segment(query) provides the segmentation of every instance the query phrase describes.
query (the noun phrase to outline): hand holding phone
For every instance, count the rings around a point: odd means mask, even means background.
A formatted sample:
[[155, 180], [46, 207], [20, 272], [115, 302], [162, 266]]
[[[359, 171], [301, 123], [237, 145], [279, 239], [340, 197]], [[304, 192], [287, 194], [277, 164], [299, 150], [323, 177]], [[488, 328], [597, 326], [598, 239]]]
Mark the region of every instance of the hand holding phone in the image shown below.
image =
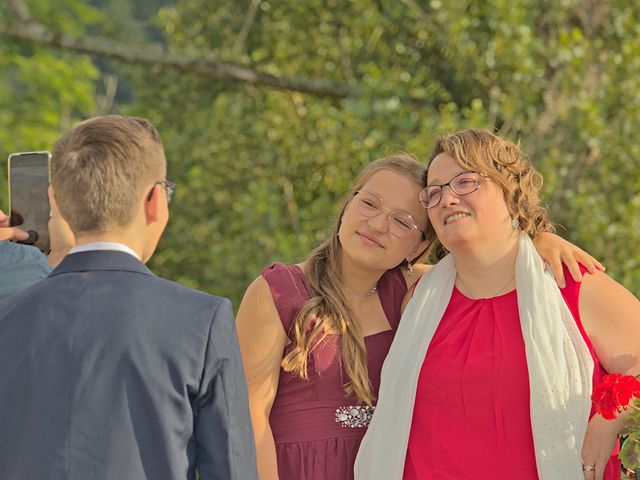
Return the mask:
[[10, 220], [10, 227], [18, 227], [30, 234], [28, 238], [19, 242], [34, 245], [44, 252], [48, 251], [50, 247], [48, 225], [50, 210], [47, 192], [49, 183], [49, 166], [50, 152], [25, 152], [11, 154], [8, 159]]
[[10, 227], [10, 217], [0, 210], [0, 241], [13, 241], [17, 242], [26, 240], [30, 237], [26, 232], [22, 230], [17, 227]]

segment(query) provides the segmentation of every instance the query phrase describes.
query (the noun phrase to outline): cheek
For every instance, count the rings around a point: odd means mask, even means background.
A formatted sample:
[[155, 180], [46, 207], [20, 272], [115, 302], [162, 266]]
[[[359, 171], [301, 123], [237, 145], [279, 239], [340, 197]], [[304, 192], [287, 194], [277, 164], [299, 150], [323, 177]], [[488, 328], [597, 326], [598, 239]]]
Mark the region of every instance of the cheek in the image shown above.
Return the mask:
[[340, 231], [351, 228], [359, 218], [358, 214], [349, 205], [345, 210], [342, 216], [340, 224]]
[[480, 212], [482, 216], [488, 219], [493, 223], [501, 223], [510, 219], [510, 214], [508, 209], [506, 205], [502, 199], [496, 199], [496, 202], [491, 202], [485, 205]]
[[437, 232], [438, 232], [441, 224], [441, 215], [439, 215], [437, 211], [437, 207], [433, 207], [435, 208], [427, 211], [427, 216], [428, 220], [432, 227]]
[[353, 209], [349, 206], [347, 206], [343, 213], [341, 221], [341, 223], [348, 223], [353, 220], [354, 214]]

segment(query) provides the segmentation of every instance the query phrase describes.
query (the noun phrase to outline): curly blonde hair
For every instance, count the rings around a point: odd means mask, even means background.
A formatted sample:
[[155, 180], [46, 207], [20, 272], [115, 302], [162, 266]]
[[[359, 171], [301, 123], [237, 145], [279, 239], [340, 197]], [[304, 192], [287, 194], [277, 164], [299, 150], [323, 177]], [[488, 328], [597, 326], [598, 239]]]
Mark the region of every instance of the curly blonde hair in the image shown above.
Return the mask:
[[[463, 169], [484, 174], [502, 190], [511, 218], [518, 220], [521, 229], [532, 237], [542, 232], [553, 232], [554, 228], [550, 222], [548, 210], [541, 202], [539, 193], [543, 183], [543, 177], [533, 166], [519, 146], [508, 140], [486, 130], [474, 129], [466, 129], [448, 134], [437, 140], [429, 160], [428, 165], [441, 153], [449, 154]], [[434, 229], [429, 222], [425, 235], [431, 246], [430, 253], [437, 259], [442, 258], [446, 252], [438, 240]]]
[[[311, 298], [304, 304], [296, 316], [291, 331], [293, 347], [284, 358], [281, 365], [285, 371], [290, 372], [305, 380], [309, 378], [307, 369], [309, 356], [317, 345], [329, 334], [335, 333], [341, 336], [341, 363], [348, 380], [344, 386], [346, 395], [354, 395], [359, 401], [369, 405], [373, 404], [374, 398], [368, 374], [366, 349], [363, 334], [343, 292], [341, 265], [341, 252], [342, 248], [338, 234], [342, 216], [351, 198], [376, 173], [383, 170], [393, 171], [409, 178], [422, 189], [427, 167], [411, 155], [399, 153], [374, 161], [361, 172], [345, 202], [327, 240], [314, 250], [304, 264], [304, 274]], [[418, 261], [425, 252], [422, 252], [412, 263]]]

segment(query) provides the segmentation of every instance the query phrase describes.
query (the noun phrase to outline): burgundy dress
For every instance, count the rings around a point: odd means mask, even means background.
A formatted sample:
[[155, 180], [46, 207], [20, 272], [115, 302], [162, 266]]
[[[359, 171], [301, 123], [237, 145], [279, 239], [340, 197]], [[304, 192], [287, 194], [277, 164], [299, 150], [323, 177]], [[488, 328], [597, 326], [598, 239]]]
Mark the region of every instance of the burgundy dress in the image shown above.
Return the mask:
[[[516, 290], [490, 299], [470, 299], [454, 288], [450, 302], [429, 346], [419, 377], [403, 478], [407, 480], [453, 480], [475, 478], [538, 480], [530, 415], [530, 392], [524, 342], [520, 326]], [[606, 373], [596, 357], [582, 324], [578, 306], [580, 286], [565, 269], [566, 287], [561, 292], [594, 359], [593, 385], [597, 385]], [[607, 466], [604, 480], [620, 479], [620, 464], [615, 454]]]
[[[344, 395], [343, 385], [348, 379], [341, 367], [340, 340], [339, 335], [329, 335], [325, 341], [313, 350], [308, 361], [309, 380], [305, 381], [281, 369], [277, 393], [270, 413], [270, 423], [275, 442], [279, 475], [280, 480], [349, 480], [354, 478], [353, 468], [358, 448], [366, 430], [358, 418], [366, 419], [372, 412], [360, 405], [354, 418], [348, 418], [350, 407], [358, 406], [358, 399]], [[378, 392], [382, 365], [392, 342], [400, 317], [401, 304], [407, 289], [401, 270], [395, 269], [385, 273], [378, 283], [378, 294], [384, 311], [392, 329], [365, 337], [368, 371], [374, 395]], [[297, 312], [308, 299], [309, 295], [301, 269], [294, 265], [275, 264], [261, 272], [268, 283], [285, 331], [289, 333]], [[291, 350], [292, 343], [285, 348], [285, 355]]]

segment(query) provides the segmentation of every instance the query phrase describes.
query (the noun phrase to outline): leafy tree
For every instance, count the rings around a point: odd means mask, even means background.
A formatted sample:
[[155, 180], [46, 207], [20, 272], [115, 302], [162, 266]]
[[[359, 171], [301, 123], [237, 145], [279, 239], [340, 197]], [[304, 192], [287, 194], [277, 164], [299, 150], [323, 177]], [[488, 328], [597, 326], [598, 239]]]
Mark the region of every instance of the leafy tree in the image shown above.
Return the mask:
[[[152, 264], [157, 272], [193, 286], [230, 296], [237, 304], [248, 282], [270, 261], [300, 261], [324, 237], [353, 176], [368, 161], [401, 148], [426, 158], [435, 135], [463, 127], [493, 128], [519, 142], [545, 176], [545, 195], [556, 221], [567, 228], [559, 232], [603, 260], [613, 276], [640, 294], [640, 174], [639, 148], [632, 135], [640, 128], [640, 9], [622, 0], [504, 1], [331, 0], [283, 1], [247, 0], [183, 0], [176, 3], [160, 2], [153, 29], [144, 21], [144, 36], [134, 22], [94, 21], [84, 32], [103, 36], [95, 48], [80, 37], [73, 49], [132, 64], [92, 62], [126, 80], [128, 95], [118, 98], [110, 109], [149, 117], [159, 126], [165, 142], [170, 178], [180, 184], [169, 229]], [[74, 39], [82, 34], [43, 15], [38, 15], [39, 22]], [[67, 51], [70, 47], [33, 34], [32, 41]], [[32, 34], [24, 23], [22, 32], [3, 30], [12, 39]], [[94, 2], [106, 11], [114, 1]], [[98, 80], [95, 72], [81, 79], [90, 83]], [[129, 17], [141, 15], [132, 2]], [[129, 42], [123, 53], [114, 41]], [[160, 41], [161, 45], [153, 50], [146, 41]], [[27, 48], [11, 41], [6, 48]], [[57, 4], [72, 5], [71, 0], [56, 0]], [[75, 113], [88, 110], [74, 106]]]

